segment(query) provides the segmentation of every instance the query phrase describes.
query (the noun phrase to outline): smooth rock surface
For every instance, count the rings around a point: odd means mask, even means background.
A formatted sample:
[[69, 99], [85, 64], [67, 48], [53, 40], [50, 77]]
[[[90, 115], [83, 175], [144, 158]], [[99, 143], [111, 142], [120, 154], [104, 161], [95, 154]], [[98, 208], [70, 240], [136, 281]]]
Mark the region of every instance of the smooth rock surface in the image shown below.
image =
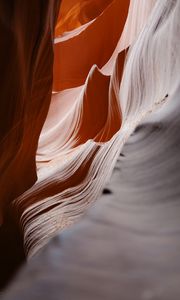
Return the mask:
[[138, 127], [125, 146], [116, 165], [112, 178], [103, 195], [81, 220], [80, 222], [56, 236], [42, 251], [29, 261], [12, 285], [8, 288], [4, 295], [3, 300], [28, 300], [32, 299], [55, 300], [86, 300], [94, 299], [101, 300], [142, 300], [180, 300], [180, 261], [179, 257], [180, 249], [180, 164], [180, 120], [179, 116], [180, 110], [179, 98], [180, 92], [176, 92], [158, 112], [152, 114]]

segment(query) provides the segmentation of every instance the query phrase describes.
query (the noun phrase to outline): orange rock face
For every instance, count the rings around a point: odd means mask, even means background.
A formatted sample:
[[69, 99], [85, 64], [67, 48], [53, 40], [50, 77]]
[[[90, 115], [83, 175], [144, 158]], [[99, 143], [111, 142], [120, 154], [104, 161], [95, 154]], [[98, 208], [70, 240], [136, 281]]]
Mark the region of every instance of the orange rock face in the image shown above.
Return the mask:
[[[85, 81], [91, 68], [95, 63], [100, 69], [108, 62], [121, 36], [127, 15], [129, 5], [129, 1], [115, 0], [113, 1], [100, 1], [95, 6], [96, 1], [76, 1], [79, 6], [80, 7], [84, 8], [85, 4], [93, 8], [94, 14], [96, 16], [93, 20], [87, 19], [84, 25], [80, 27], [81, 17], [79, 14], [79, 10], [74, 10], [74, 16], [76, 19], [79, 29], [66, 33], [55, 40], [55, 45], [54, 52], [55, 50], [54, 69], [53, 86], [54, 92], [79, 86], [85, 83]], [[69, 29], [63, 26], [63, 31], [68, 30]], [[58, 23], [57, 25], [56, 36], [58, 33]], [[100, 12], [100, 7], [101, 9], [101, 15]]]
[[100, 15], [104, 10], [112, 1], [113, 0], [98, 0], [100, 1], [92, 0], [63, 0], [61, 4], [61, 9], [60, 9], [58, 18], [55, 30], [55, 36], [57, 36], [61, 35], [66, 32], [70, 31], [83, 25], [91, 21]]

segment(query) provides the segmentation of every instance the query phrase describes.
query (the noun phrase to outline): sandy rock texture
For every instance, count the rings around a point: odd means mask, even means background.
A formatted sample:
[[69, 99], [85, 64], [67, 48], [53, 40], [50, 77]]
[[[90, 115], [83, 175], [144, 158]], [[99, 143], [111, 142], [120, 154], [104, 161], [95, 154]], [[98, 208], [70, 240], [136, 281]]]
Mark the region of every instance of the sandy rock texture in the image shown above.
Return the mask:
[[106, 187], [102, 196], [81, 220], [75, 225], [53, 238], [46, 247], [28, 262], [11, 285], [5, 292], [2, 298], [4, 300], [30, 299], [57, 300], [61, 299], [74, 300], [88, 300], [92, 299], [96, 300], [121, 300], [179, 300], [180, 290], [179, 282], [180, 278], [180, 262], [179, 258], [180, 240], [180, 187], [179, 183], [180, 175], [180, 159], [179, 155], [180, 147], [180, 139], [179, 135], [180, 123], [179, 113], [180, 109], [180, 88], [172, 95], [164, 106], [145, 120], [130, 137], [123, 150], [118, 160], [110, 182]]

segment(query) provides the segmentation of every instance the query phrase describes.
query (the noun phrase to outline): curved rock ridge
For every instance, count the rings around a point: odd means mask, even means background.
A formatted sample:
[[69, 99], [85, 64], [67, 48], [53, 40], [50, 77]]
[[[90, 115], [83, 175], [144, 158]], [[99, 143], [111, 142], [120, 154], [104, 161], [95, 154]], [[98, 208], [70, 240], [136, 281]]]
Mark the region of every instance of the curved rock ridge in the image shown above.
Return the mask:
[[88, 300], [93, 299], [118, 300], [122, 298], [130, 300], [138, 299], [167, 300], [179, 300], [180, 288], [179, 284], [180, 268], [179, 254], [180, 240], [180, 224], [179, 220], [180, 210], [180, 187], [179, 183], [180, 175], [180, 158], [179, 154], [180, 148], [180, 137], [179, 133], [180, 125], [180, 84], [178, 89], [160, 109], [145, 118], [132, 134], [125, 145], [117, 161], [110, 181], [104, 190], [102, 195], [95, 204], [79, 222], [71, 228], [59, 233], [26, 265], [4, 294], [3, 300], [30, 299], [34, 298], [43, 299], [51, 299], [53, 289], [53, 299], [67, 299]]
[[80, 27], [85, 24], [91, 22], [89, 21], [93, 20], [102, 13], [107, 6], [113, 1], [111, 0], [97, 0], [99, 1], [93, 0], [63, 0], [61, 3], [61, 9], [60, 9], [58, 18], [55, 30], [55, 36], [63, 35], [64, 34], [75, 29], [76, 28]]
[[[96, 1], [86, 1], [87, 7], [79, 1], [63, 1], [60, 11], [55, 33], [54, 52], [53, 91], [46, 120], [38, 138], [38, 147], [36, 153], [37, 181], [28, 189], [23, 192], [12, 202], [11, 209], [13, 213], [19, 221], [24, 237], [24, 244], [27, 255], [32, 256], [53, 236], [59, 231], [74, 223], [96, 199], [109, 179], [122, 147], [136, 127], [144, 117], [167, 102], [176, 91], [179, 84], [179, 71], [180, 67], [179, 48], [179, 24], [180, 4], [178, 0], [162, 0], [100, 1], [98, 7], [94, 6]], [[38, 57], [42, 63], [42, 68], [46, 68], [47, 53], [42, 51]], [[46, 104], [40, 100], [42, 108]], [[34, 128], [33, 123], [27, 122]], [[68, 23], [71, 17], [72, 24]], [[46, 85], [41, 81], [42, 86]]]

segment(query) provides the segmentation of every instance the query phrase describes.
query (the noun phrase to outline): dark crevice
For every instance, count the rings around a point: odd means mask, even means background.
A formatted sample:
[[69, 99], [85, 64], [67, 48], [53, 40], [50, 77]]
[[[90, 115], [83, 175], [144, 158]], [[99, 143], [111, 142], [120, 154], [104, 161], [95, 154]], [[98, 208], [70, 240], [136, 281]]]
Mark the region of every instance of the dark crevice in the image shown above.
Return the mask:
[[112, 191], [110, 189], [106, 188], [103, 189], [103, 194], [112, 194]]
[[17, 272], [18, 270], [25, 260], [25, 256], [24, 253], [22, 236], [20, 235], [19, 230], [10, 217], [9, 218], [5, 220], [5, 222], [0, 228], [0, 290], [3, 290], [13, 278]]

